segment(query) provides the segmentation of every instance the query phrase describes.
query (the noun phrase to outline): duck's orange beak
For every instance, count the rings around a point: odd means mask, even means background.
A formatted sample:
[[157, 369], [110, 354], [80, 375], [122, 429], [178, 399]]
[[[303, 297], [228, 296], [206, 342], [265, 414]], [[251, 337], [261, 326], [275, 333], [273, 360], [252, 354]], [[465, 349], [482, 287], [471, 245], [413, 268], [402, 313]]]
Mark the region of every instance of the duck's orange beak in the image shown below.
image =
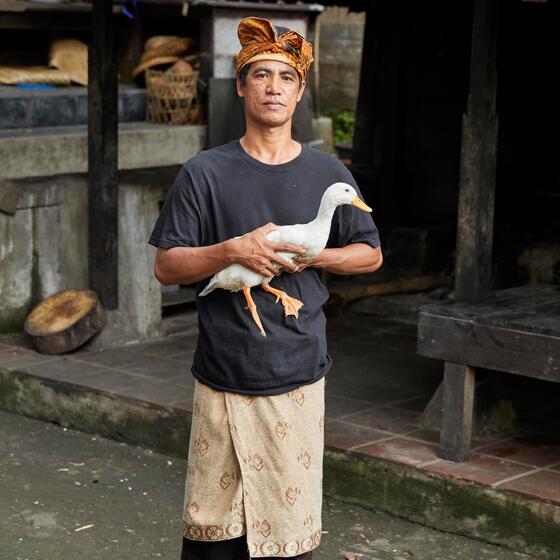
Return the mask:
[[352, 201], [352, 205], [353, 205], [367, 212], [372, 212], [372, 208], [371, 208], [364, 203], [359, 197], [357, 197]]

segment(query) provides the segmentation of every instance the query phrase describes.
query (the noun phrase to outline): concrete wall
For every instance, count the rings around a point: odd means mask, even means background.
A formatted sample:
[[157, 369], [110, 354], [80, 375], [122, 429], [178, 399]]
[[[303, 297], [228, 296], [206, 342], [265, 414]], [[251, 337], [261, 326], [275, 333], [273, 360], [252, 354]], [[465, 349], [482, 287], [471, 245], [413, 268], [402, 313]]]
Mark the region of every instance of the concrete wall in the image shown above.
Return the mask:
[[[19, 168], [12, 162], [0, 167], [0, 333], [21, 331], [25, 318], [34, 306], [48, 296], [62, 290], [88, 288], [88, 186], [86, 174], [68, 172], [85, 165], [84, 156], [77, 156], [71, 150], [66, 158], [62, 148], [70, 138], [63, 133], [55, 136], [52, 144], [39, 142], [36, 137], [18, 140], [27, 149], [19, 154], [6, 137], [0, 143], [0, 157], [10, 154], [19, 159]], [[119, 171], [119, 309], [108, 313], [107, 325], [90, 345], [94, 347], [105, 347], [154, 338], [161, 334], [161, 287], [153, 274], [154, 249], [146, 243], [159, 213], [159, 204], [178, 171], [178, 166], [198, 153], [204, 144], [205, 127], [168, 127], [169, 132], [148, 127], [145, 135], [138, 129], [119, 145], [125, 154], [120, 163], [137, 167], [145, 163], [145, 168]], [[48, 172], [60, 172], [46, 177], [20, 177], [35, 173], [41, 168]], [[36, 161], [31, 167], [24, 167], [26, 154]], [[39, 162], [50, 158], [57, 159], [42, 167]], [[159, 160], [164, 167], [154, 167]]]
[[[43, 128], [0, 131], [0, 178], [20, 178], [86, 172], [88, 159], [87, 126], [78, 126]], [[171, 165], [182, 163], [201, 149], [204, 144], [205, 134], [205, 127], [201, 125], [167, 125], [139, 122], [119, 124], [119, 169], [133, 169]]]
[[[14, 215], [0, 211], [0, 332], [20, 331], [25, 316], [33, 305], [48, 296], [60, 290], [87, 287], [87, 262], [82, 255], [87, 255], [87, 188], [84, 178], [78, 176], [61, 176], [48, 179], [40, 178], [15, 182], [19, 194]], [[2, 182], [0, 190], [14, 186], [14, 182]]]
[[161, 324], [162, 294], [161, 286], [153, 274], [153, 267], [156, 249], [146, 244], [159, 213], [159, 202], [164, 199], [166, 189], [171, 183], [179, 169], [168, 168], [128, 172], [120, 174], [119, 199], [119, 245], [118, 249], [119, 269], [119, 309], [107, 313], [107, 323], [104, 328], [89, 344], [90, 348], [103, 348], [156, 338], [162, 335]]
[[319, 51], [320, 79], [319, 100], [321, 111], [334, 108], [354, 111], [356, 106], [359, 86], [362, 47], [365, 19], [365, 12], [349, 12], [347, 8], [333, 6], [328, 8], [317, 18], [320, 26]]
[[[19, 181], [19, 187], [23, 191], [16, 212], [12, 215], [0, 212], [0, 332], [13, 332], [21, 330], [26, 316], [35, 305], [50, 295], [62, 290], [88, 288], [88, 244], [87, 179], [85, 175], [67, 175], [50, 178]], [[177, 172], [175, 167], [149, 172], [121, 172], [119, 194], [119, 309], [108, 313], [108, 324], [92, 343], [93, 347], [105, 347], [153, 338], [161, 334], [161, 294], [160, 285], [153, 275], [153, 261], [155, 250], [146, 243], [159, 212], [159, 202], [163, 199], [165, 188]]]

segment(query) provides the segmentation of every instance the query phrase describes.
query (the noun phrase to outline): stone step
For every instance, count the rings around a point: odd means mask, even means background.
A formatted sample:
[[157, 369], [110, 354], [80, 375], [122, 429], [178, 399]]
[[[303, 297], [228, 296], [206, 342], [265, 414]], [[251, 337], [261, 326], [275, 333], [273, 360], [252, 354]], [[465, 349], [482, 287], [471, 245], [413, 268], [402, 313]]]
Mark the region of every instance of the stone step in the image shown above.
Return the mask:
[[[63, 126], [82, 125], [87, 124], [88, 114], [87, 87], [60, 87], [52, 89], [23, 89], [7, 86], [0, 86], [0, 129], [12, 129]], [[119, 122], [143, 121], [145, 117], [146, 105], [146, 89], [127, 86], [121, 86], [119, 90], [118, 101]]]
[[[18, 179], [28, 177], [41, 177], [73, 173], [87, 173], [88, 157], [88, 148], [87, 125], [70, 126], [44, 127], [32, 129], [8, 129], [0, 130], [0, 179]], [[141, 122], [119, 123], [119, 150], [118, 159], [119, 169], [136, 169], [180, 165], [201, 151], [205, 143], [206, 129], [205, 125], [170, 125]]]

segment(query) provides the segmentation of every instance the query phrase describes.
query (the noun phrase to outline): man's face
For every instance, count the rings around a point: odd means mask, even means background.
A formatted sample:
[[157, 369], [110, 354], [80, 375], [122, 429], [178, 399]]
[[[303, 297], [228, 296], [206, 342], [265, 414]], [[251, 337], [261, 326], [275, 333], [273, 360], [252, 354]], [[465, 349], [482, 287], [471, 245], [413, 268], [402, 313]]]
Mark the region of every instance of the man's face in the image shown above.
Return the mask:
[[296, 107], [302, 96], [305, 88], [305, 82], [300, 83], [297, 73], [293, 67], [284, 62], [272, 60], [263, 60], [252, 63], [248, 71], [245, 88], [237, 78], [237, 90], [239, 95], [244, 98], [247, 119], [265, 126], [277, 127], [283, 125], [291, 119]]

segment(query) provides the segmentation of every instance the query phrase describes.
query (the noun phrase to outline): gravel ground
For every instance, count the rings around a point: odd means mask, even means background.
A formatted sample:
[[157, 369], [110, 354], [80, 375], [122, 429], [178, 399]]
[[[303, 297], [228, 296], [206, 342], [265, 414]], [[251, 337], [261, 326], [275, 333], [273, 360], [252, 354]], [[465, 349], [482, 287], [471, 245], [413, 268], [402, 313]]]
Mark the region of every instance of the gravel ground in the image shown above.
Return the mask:
[[[0, 560], [137, 560], [161, 558], [179, 560], [181, 543], [181, 513], [186, 462], [147, 450], [0, 411]], [[438, 531], [381, 513], [324, 498], [322, 543], [314, 554], [314, 560], [528, 560], [532, 557], [478, 541]]]

